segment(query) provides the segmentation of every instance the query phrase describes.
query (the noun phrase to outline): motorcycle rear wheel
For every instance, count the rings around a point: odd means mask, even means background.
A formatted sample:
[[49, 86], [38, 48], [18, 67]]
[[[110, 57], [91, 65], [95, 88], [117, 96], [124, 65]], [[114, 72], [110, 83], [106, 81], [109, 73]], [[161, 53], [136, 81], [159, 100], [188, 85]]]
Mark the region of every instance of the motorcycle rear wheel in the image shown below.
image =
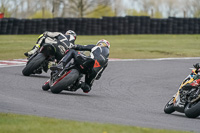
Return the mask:
[[57, 94], [61, 92], [63, 90], [64, 90], [69, 86], [75, 83], [76, 81], [79, 77], [79, 71], [75, 69], [72, 69], [70, 73], [64, 77], [61, 77], [62, 79], [52, 86], [50, 88], [52, 93]]
[[34, 70], [38, 69], [42, 63], [42, 61], [43, 63], [46, 57], [45, 58], [44, 54], [40, 53], [34, 57], [30, 62], [28, 62], [24, 69], [23, 68], [22, 72], [24, 76], [28, 76], [32, 74], [33, 74]]
[[173, 99], [170, 99], [170, 101], [166, 104], [164, 108], [164, 112], [167, 114], [170, 114], [174, 112], [175, 110], [173, 106], [173, 100], [175, 98], [171, 98]]
[[188, 118], [195, 118], [199, 116], [200, 114], [200, 101], [193, 103], [188, 103], [185, 108], [184, 110], [185, 114]]

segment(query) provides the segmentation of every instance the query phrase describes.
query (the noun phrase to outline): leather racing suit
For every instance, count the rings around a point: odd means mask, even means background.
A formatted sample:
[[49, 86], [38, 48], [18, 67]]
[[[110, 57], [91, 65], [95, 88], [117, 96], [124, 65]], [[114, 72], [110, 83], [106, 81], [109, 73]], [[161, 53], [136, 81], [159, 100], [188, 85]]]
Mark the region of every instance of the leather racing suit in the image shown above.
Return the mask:
[[101, 75], [107, 66], [108, 64], [109, 50], [110, 49], [106, 47], [102, 47], [94, 45], [73, 45], [75, 46], [71, 48], [62, 59], [61, 62], [64, 67], [73, 57], [76, 61], [78, 54], [78, 52], [74, 50], [83, 51], [90, 51], [90, 56], [88, 57], [94, 60], [94, 63], [93, 68], [91, 72], [86, 73], [85, 78], [85, 82], [81, 82], [80, 85], [81, 89], [82, 87], [83, 92], [88, 93], [91, 89], [93, 83], [96, 78], [96, 80], [100, 79]]

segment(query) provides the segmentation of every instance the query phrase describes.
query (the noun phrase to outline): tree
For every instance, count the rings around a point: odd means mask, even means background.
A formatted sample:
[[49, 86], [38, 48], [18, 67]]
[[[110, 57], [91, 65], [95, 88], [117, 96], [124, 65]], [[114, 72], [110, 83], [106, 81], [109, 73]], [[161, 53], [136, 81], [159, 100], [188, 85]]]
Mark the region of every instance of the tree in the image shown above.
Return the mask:
[[[142, 6], [142, 11], [147, 12], [145, 13], [149, 13], [150, 12], [153, 7], [154, 9], [155, 3], [155, 1], [151, 0], [140, 0], [140, 2]], [[157, 1], [156, 0], [156, 2], [157, 2]]]
[[36, 13], [32, 15], [28, 18], [34, 19], [39, 18], [52, 18], [53, 16], [53, 15], [50, 11], [46, 10], [45, 10], [44, 14], [45, 13], [43, 16], [43, 11], [41, 10], [36, 12], [34, 12]]
[[167, 13], [168, 18], [169, 17], [172, 16], [176, 16], [177, 13], [181, 11], [180, 10], [181, 6], [180, 7], [181, 3], [179, 3], [179, 0], [176, 1], [172, 0], [163, 0], [162, 3], [163, 1], [163, 6], [165, 9]]
[[0, 0], [0, 12], [4, 13], [4, 17], [10, 17], [11, 15], [11, 11], [10, 13], [9, 7], [11, 3], [10, 2], [12, 1], [6, 0]]
[[150, 15], [146, 12], [142, 11], [138, 11], [134, 9], [131, 9], [127, 10], [126, 14], [132, 16], [148, 16]]
[[[152, 0], [142, 0], [137, 3], [141, 6], [141, 10], [138, 11], [134, 9], [130, 9], [126, 11], [127, 16], [128, 15], [139, 16], [150, 16], [154, 18], [162, 18], [162, 14], [159, 9], [159, 5], [161, 4], [160, 2], [162, 1], [158, 0], [156, 2]], [[136, 4], [136, 1], [135, 2]]]
[[151, 17], [155, 18], [163, 18], [163, 16], [161, 12], [160, 11], [156, 11], [155, 13], [154, 11], [154, 16]]
[[124, 0], [113, 0], [109, 3], [112, 3], [110, 5], [110, 7], [111, 5], [114, 10], [115, 16], [122, 16], [124, 11], [125, 11], [126, 7], [123, 1]]
[[69, 12], [70, 13], [74, 14], [75, 17], [80, 17], [80, 18], [84, 17], [89, 9], [94, 6], [95, 2], [95, 0], [69, 0], [69, 6], [68, 8], [70, 9]]
[[200, 1], [198, 0], [193, 0], [192, 3], [193, 18], [194, 17], [200, 17]]
[[174, 2], [175, 7], [174, 5], [173, 10], [176, 10], [176, 12], [174, 13], [183, 12], [184, 15], [182, 16], [189, 17], [200, 17], [200, 1], [198, 0], [177, 0], [175, 4]]
[[97, 0], [99, 1], [95, 0], [63, 0], [62, 2], [62, 6], [61, 17], [78, 17], [82, 18], [88, 16], [91, 12], [92, 11], [99, 5], [103, 5], [100, 7], [104, 8], [111, 4], [110, 3], [111, 0]]
[[6, 18], [7, 17], [28, 18], [33, 15], [37, 12], [42, 10], [46, 12], [52, 12], [54, 17], [84, 17], [91, 16], [91, 14], [95, 14], [94, 11], [97, 12], [102, 10], [105, 8], [106, 11], [108, 7], [115, 13], [115, 16], [123, 16], [131, 10], [135, 10], [135, 13], [128, 13], [133, 14], [151, 15], [153, 10], [154, 17], [169, 16], [174, 16], [184, 14], [189, 17], [200, 17], [200, 0], [0, 0], [0, 12], [4, 12]]
[[65, 3], [61, 0], [53, 0], [52, 3], [52, 13], [53, 17], [59, 17], [59, 8]]
[[[43, 8], [44, 10], [51, 9], [52, 7], [52, 1], [54, 0], [33, 0], [35, 1], [31, 0], [0, 0], [0, 11], [2, 12], [6, 12], [2, 10], [5, 10], [10, 13], [10, 17], [24, 18], [28, 18], [34, 14], [38, 11], [42, 10]], [[6, 14], [8, 13], [5, 13], [6, 17], [7, 16]]]
[[106, 6], [106, 7], [103, 5], [98, 5], [95, 9], [86, 15], [86, 17], [93, 18], [101, 18], [103, 16], [111, 16], [109, 17], [114, 16], [115, 16], [115, 13], [110, 6]]

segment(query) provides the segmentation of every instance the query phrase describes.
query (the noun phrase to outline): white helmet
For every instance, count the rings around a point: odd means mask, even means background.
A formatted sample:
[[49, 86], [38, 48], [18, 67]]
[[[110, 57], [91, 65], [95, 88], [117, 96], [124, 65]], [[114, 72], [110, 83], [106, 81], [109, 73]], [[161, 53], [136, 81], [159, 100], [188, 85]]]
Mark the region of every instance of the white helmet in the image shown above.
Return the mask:
[[110, 44], [107, 40], [101, 39], [103, 40], [99, 40], [96, 45], [101, 47], [105, 47], [110, 48]]
[[70, 35], [74, 36], [74, 37], [76, 41], [76, 36], [77, 36], [75, 32], [71, 30], [67, 30], [69, 31], [66, 31], [65, 35]]

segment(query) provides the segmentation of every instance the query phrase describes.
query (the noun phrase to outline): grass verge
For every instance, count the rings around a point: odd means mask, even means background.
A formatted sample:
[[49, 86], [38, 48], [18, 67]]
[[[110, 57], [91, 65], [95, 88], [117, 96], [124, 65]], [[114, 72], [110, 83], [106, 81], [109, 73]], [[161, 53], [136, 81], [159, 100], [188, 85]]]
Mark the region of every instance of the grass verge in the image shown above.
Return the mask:
[[[108, 40], [111, 44], [110, 54], [110, 58], [135, 59], [156, 58], [179, 57], [196, 57], [200, 55], [200, 35], [119, 35], [97, 36], [81, 36], [81, 35], [77, 37], [76, 44], [95, 44], [99, 40], [104, 38], [104, 39]], [[37, 40], [38, 35], [0, 35], [0, 59], [8, 59], [25, 58], [23, 53], [31, 49]]]
[[170, 133], [190, 133], [188, 132], [181, 131], [167, 130], [155, 129], [147, 128], [143, 128], [130, 126], [126, 126], [110, 124], [103, 124], [97, 123], [81, 122], [73, 121], [56, 119], [44, 117], [31, 116], [27, 115], [10, 114], [6, 113], [0, 113], [0, 132], [3, 133], [56, 133], [54, 132], [61, 133]]

